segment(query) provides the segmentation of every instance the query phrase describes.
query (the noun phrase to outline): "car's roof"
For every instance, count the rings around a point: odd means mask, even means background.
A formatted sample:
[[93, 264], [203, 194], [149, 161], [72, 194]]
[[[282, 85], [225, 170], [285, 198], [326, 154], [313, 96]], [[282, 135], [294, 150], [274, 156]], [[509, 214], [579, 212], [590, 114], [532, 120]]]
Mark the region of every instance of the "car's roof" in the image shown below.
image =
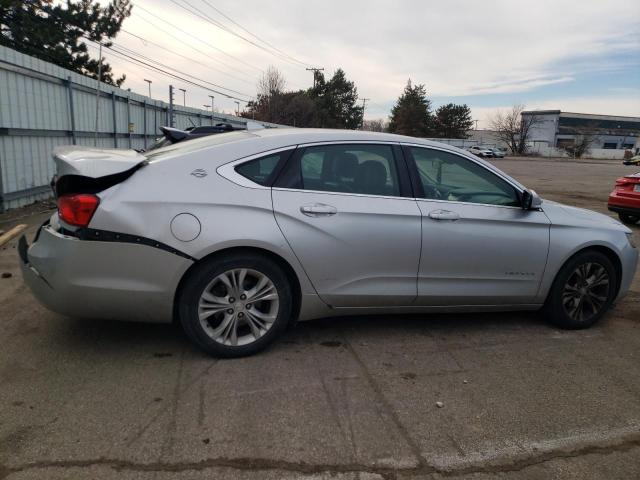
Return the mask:
[[356, 130], [328, 129], [304, 128], [267, 128], [269, 129], [252, 130], [251, 133], [264, 138], [282, 137], [283, 141], [289, 143], [309, 143], [331, 141], [367, 141], [390, 142], [402, 142], [420, 144], [422, 145], [441, 146], [441, 143], [431, 141], [419, 138], [393, 134]]

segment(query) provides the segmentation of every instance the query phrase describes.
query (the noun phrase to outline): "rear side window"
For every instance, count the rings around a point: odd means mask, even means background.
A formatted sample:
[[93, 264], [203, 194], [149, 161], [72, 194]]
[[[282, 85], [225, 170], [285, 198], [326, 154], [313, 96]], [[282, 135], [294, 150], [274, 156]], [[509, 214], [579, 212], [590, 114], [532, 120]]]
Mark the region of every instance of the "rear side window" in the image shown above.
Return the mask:
[[309, 147], [300, 155], [281, 183], [281, 187], [328, 192], [352, 193], [381, 196], [400, 196], [400, 185], [392, 148], [390, 145], [374, 144], [336, 144]]
[[290, 149], [289, 151], [279, 152], [260, 158], [243, 163], [235, 167], [236, 172], [246, 178], [258, 184], [265, 186], [270, 185], [282, 164], [292, 152]]

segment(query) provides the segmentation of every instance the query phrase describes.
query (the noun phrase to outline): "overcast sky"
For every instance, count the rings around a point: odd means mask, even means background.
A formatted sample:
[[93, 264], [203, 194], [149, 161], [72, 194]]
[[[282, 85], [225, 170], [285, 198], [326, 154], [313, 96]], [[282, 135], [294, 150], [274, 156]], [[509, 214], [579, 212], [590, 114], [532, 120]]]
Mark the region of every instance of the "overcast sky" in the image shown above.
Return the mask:
[[[640, 0], [487, 0], [405, 1], [351, 0], [284, 0], [258, 1], [222, 0], [133, 0], [133, 15], [124, 22], [123, 29], [150, 41], [143, 41], [121, 30], [114, 42], [181, 71], [253, 97], [261, 71], [274, 64], [284, 75], [290, 89], [308, 88], [312, 82], [312, 74], [290, 57], [311, 66], [323, 67], [327, 76], [340, 66], [357, 85], [359, 96], [369, 98], [365, 118], [385, 118], [409, 78], [414, 82], [425, 84], [435, 107], [449, 102], [469, 104], [482, 129], [491, 112], [520, 102], [530, 108], [550, 108], [577, 112], [640, 116]], [[148, 91], [144, 79], [152, 79], [152, 97], [167, 100], [168, 85], [186, 89], [186, 105], [201, 108], [210, 103], [209, 92], [129, 63], [106, 51], [105, 56], [117, 73], [127, 73], [126, 87], [143, 94]], [[211, 5], [288, 56], [273, 55], [180, 8], [178, 4], [194, 7], [215, 21], [264, 46], [261, 42], [216, 12]], [[216, 110], [234, 111], [234, 101], [214, 93]], [[181, 54], [170, 53], [158, 44]], [[182, 103], [182, 91], [177, 98]]]

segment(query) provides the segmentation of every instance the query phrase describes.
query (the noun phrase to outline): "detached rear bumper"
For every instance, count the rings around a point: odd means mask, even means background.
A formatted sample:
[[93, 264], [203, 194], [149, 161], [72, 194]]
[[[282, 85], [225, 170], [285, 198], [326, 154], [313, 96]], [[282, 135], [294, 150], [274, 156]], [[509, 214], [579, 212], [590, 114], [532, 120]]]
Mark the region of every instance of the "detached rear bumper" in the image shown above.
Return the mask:
[[168, 322], [172, 321], [174, 296], [179, 280], [193, 261], [150, 246], [108, 241], [86, 241], [57, 232], [52, 226], [44, 225], [39, 229], [33, 244], [29, 246], [24, 235], [20, 238], [18, 248], [24, 280], [38, 300], [48, 308], [64, 316], [154, 322]]

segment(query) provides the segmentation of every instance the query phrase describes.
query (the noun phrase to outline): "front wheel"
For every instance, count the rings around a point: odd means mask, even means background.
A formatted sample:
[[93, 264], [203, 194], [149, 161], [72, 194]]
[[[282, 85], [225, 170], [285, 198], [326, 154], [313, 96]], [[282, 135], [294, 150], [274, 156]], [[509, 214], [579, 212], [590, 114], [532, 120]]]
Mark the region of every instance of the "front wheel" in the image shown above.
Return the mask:
[[626, 224], [635, 224], [640, 220], [640, 216], [636, 215], [631, 215], [623, 213], [618, 213], [619, 217], [621, 221], [622, 222]]
[[198, 266], [187, 279], [180, 295], [178, 309], [181, 323], [188, 337], [205, 352], [218, 357], [239, 357], [253, 354], [265, 348], [285, 330], [292, 313], [292, 292], [287, 277], [274, 261], [258, 255], [234, 255], [224, 259], [213, 259]]
[[555, 279], [545, 306], [545, 312], [550, 322], [564, 329], [580, 329], [589, 327], [601, 318], [611, 306], [615, 297], [617, 285], [617, 274], [612, 262], [604, 254], [594, 251], [587, 251], [578, 254], [571, 258], [562, 268]]

